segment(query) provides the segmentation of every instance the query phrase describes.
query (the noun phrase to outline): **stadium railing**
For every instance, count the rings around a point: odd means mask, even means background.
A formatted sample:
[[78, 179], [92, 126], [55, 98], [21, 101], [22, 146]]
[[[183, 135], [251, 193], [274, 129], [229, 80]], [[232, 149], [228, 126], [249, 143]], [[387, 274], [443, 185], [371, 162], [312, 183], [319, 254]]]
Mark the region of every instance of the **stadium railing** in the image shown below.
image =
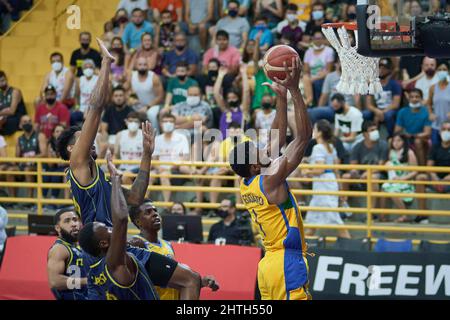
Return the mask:
[[[420, 173], [450, 173], [450, 168], [444, 167], [357, 165], [312, 165], [302, 164], [299, 169], [328, 169], [344, 171], [357, 170], [362, 170], [367, 172], [365, 179], [342, 179], [332, 180], [340, 183], [361, 184], [366, 185], [366, 191], [346, 191], [340, 190], [335, 192], [325, 191], [316, 191], [309, 189], [293, 189], [292, 192], [296, 195], [329, 195], [366, 198], [366, 207], [359, 207], [331, 208], [336, 212], [349, 212], [366, 216], [366, 223], [337, 225], [311, 225], [305, 224], [305, 228], [324, 229], [332, 229], [337, 230], [342, 229], [364, 231], [367, 237], [371, 238], [374, 231], [389, 232], [416, 232], [440, 234], [450, 234], [450, 229], [448, 225], [436, 227], [429, 227], [420, 225], [391, 226], [374, 223], [374, 215], [386, 215], [433, 216], [450, 217], [450, 210], [430, 210], [373, 208], [373, 198], [402, 198], [409, 197], [417, 199], [441, 199], [450, 200], [450, 194], [444, 193], [397, 193], [377, 192], [373, 191], [372, 184], [377, 183], [406, 183], [414, 185], [443, 185], [450, 186], [450, 181], [421, 181], [409, 180], [405, 181], [376, 179], [372, 179], [372, 173], [391, 170], [404, 171], [416, 171]], [[37, 205], [37, 214], [43, 214], [43, 205], [72, 205], [72, 199], [50, 199], [43, 196], [43, 189], [68, 189], [69, 185], [65, 183], [43, 183], [43, 176], [64, 176], [65, 172], [48, 172], [43, 170], [44, 164], [64, 164], [63, 160], [55, 159], [7, 158], [1, 158], [0, 163], [36, 163], [36, 170], [28, 172], [20, 171], [0, 171], [0, 177], [6, 175], [31, 175], [36, 176], [36, 182], [31, 183], [21, 182], [10, 182], [0, 181], [0, 188], [32, 188], [37, 190], [35, 198], [15, 197], [0, 197], [0, 203], [31, 203]], [[152, 185], [147, 189], [151, 191], [196, 192], [196, 191], [235, 194], [239, 193], [239, 188], [229, 187], [187, 186], [170, 186]], [[235, 180], [239, 177], [231, 175], [220, 176], [212, 175], [160, 174], [151, 174], [152, 179], [164, 177], [170, 178], [197, 179], [212, 179]], [[206, 167], [228, 167], [228, 163], [214, 163], [190, 161], [186, 162], [174, 162], [152, 161], [152, 166], [168, 165]], [[219, 203], [200, 202], [184, 202], [185, 206], [190, 209], [198, 208], [207, 209], [215, 209], [219, 207]], [[323, 212], [330, 211], [330, 207], [321, 207], [299, 206], [302, 212], [310, 211]], [[316, 178], [289, 178], [288, 181], [295, 182], [312, 182]], [[9, 218], [25, 219], [28, 214], [10, 213]], [[172, 202], [161, 202], [155, 202], [155, 206], [167, 208], [171, 206]], [[115, 160], [114, 164], [139, 164], [139, 161], [129, 161]], [[25, 226], [18, 226], [18, 230], [26, 230]], [[99, 165], [105, 164], [105, 160], [98, 160]], [[244, 209], [243, 204], [238, 204], [238, 209]], [[213, 223], [214, 219], [209, 219], [209, 223]], [[138, 230], [130, 230], [133, 234]], [[124, 175], [135, 176], [131, 174]]]

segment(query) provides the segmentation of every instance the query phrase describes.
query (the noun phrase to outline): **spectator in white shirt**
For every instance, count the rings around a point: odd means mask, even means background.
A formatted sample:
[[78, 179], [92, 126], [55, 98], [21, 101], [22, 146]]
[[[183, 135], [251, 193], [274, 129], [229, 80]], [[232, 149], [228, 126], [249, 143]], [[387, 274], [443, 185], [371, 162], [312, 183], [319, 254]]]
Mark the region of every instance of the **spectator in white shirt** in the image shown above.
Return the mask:
[[82, 68], [83, 72], [83, 76], [82, 76], [76, 80], [76, 96], [78, 100], [79, 111], [85, 114], [89, 106], [90, 97], [98, 80], [98, 76], [95, 73], [95, 65], [94, 60], [88, 59], [83, 62]]
[[[189, 160], [190, 150], [190, 145], [188, 140], [184, 134], [174, 131], [175, 127], [175, 117], [170, 114], [165, 114], [161, 120], [162, 133], [155, 138], [154, 160], [157, 160], [170, 162], [185, 161]], [[156, 168], [159, 174], [191, 174], [192, 171], [190, 167], [171, 165], [162, 165]], [[159, 178], [162, 186], [179, 185], [184, 184], [184, 179]], [[163, 197], [166, 202], [170, 201], [171, 195], [171, 191], [166, 190], [161, 193], [163, 193]]]
[[362, 130], [363, 116], [361, 111], [355, 107], [349, 105], [345, 102], [345, 98], [341, 93], [337, 93], [332, 96], [331, 105], [335, 112], [335, 136], [339, 138], [342, 141], [345, 148], [350, 153], [353, 147], [353, 146], [364, 139], [361, 133]]
[[424, 57], [422, 64], [422, 70], [421, 77], [417, 80], [415, 84], [415, 88], [420, 89], [423, 94], [423, 104], [426, 104], [429, 96], [429, 89], [437, 83], [440, 82], [436, 74], [437, 62], [435, 58]]
[[[142, 122], [141, 120], [142, 116], [136, 112], [132, 112], [127, 115], [126, 121], [127, 129], [117, 133], [115, 143], [114, 153], [116, 159], [127, 160], [141, 160], [143, 152], [143, 137], [142, 130], [140, 129]], [[119, 168], [126, 173], [138, 174], [139, 169], [139, 164], [121, 164]], [[132, 177], [124, 175], [122, 181], [125, 184], [131, 184], [134, 180]]]

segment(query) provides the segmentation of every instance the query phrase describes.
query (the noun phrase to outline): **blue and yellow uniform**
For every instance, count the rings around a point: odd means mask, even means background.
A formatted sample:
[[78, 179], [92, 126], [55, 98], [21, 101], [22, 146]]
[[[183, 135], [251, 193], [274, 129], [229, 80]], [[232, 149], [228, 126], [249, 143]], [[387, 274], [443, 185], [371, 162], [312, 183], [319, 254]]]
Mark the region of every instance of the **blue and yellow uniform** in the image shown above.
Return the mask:
[[75, 209], [80, 216], [83, 224], [96, 221], [104, 223], [107, 226], [112, 227], [111, 206], [111, 199], [112, 187], [110, 182], [106, 178], [104, 173], [99, 166], [95, 162], [95, 167], [96, 173], [94, 181], [89, 186], [83, 186], [78, 182], [69, 168], [66, 172], [67, 179], [69, 183]]
[[[133, 237], [140, 239], [144, 242], [146, 247], [150, 252], [154, 252], [163, 255], [172, 259], [175, 259], [175, 254], [173, 248], [169, 242], [162, 239], [159, 240], [159, 243], [152, 243], [147, 240], [139, 235]], [[161, 300], [179, 300], [179, 291], [175, 289], [171, 288], [166, 288], [155, 286], [155, 288]]]
[[285, 183], [288, 193], [288, 197], [284, 203], [278, 205], [269, 203], [263, 186], [264, 175], [258, 175], [248, 179], [242, 179], [240, 188], [242, 200], [262, 236], [265, 249], [265, 256], [258, 264], [258, 282], [262, 300], [305, 300], [311, 298], [308, 291], [308, 265], [305, 257], [306, 245], [304, 238], [303, 221], [295, 198], [289, 189], [287, 182]]
[[[59, 238], [58, 238], [53, 246], [58, 244], [64, 246], [68, 250], [69, 254], [69, 258], [66, 262], [66, 268], [65, 275], [69, 277], [73, 276], [77, 278], [86, 278], [87, 274], [83, 261], [83, 254], [80, 247], [76, 245], [67, 242]], [[84, 286], [80, 289], [66, 290], [59, 290], [52, 288], [51, 290], [57, 300], [87, 300], [87, 288], [88, 287]]]
[[111, 274], [109, 273], [105, 257], [94, 264], [90, 266], [90, 271], [88, 276], [89, 300], [157, 300], [158, 296], [146, 270], [145, 265], [151, 254], [148, 250], [132, 247], [128, 247], [127, 252], [136, 266], [136, 276], [132, 284], [128, 286], [124, 286], [115, 281]]

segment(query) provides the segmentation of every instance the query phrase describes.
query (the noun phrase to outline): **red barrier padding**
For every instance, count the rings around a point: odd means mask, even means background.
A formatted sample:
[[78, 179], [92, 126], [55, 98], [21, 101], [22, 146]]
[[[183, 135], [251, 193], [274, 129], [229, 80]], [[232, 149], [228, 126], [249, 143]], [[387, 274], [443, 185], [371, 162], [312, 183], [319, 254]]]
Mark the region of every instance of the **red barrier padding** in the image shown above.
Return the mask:
[[[201, 293], [201, 300], [233, 299], [240, 300], [253, 300], [257, 274], [257, 265], [261, 256], [261, 249], [252, 247], [181, 244], [173, 244], [177, 260], [188, 265], [202, 275], [214, 275], [221, 286], [220, 291], [214, 292], [207, 288], [203, 289]], [[47, 236], [18, 236], [9, 238], [0, 272], [0, 300], [45, 300], [54, 299], [48, 285], [46, 267], [48, 250], [55, 241], [55, 237]]]

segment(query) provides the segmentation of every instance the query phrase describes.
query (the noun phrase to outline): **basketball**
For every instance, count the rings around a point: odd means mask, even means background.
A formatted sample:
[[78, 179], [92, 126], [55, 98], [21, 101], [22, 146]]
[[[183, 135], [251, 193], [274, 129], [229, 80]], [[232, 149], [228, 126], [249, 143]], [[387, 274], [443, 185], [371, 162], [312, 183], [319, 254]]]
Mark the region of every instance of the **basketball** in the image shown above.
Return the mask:
[[285, 61], [289, 68], [292, 64], [292, 58], [299, 57], [297, 53], [292, 47], [285, 45], [278, 45], [273, 47], [268, 50], [263, 58], [263, 65], [264, 71], [267, 77], [273, 81], [274, 81], [274, 78], [278, 78], [279, 80], [283, 80], [286, 78], [286, 74], [284, 64]]

